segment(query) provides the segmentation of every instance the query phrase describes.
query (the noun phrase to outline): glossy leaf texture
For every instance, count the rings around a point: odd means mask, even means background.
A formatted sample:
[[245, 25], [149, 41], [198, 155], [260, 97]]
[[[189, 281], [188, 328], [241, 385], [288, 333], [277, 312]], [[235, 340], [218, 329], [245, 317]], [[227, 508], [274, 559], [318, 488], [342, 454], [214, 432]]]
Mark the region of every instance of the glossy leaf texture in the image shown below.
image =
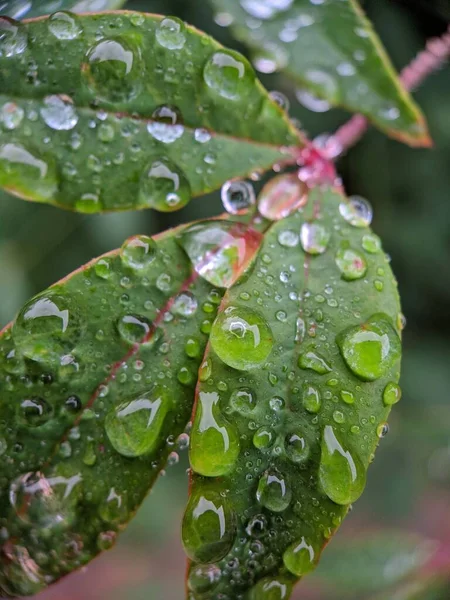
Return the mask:
[[60, 12], [46, 18], [20, 23], [0, 18], [0, 185], [10, 192], [25, 198], [85, 212], [151, 207], [163, 211], [173, 211], [185, 205], [191, 198], [220, 187], [227, 180], [270, 168], [274, 163], [289, 160], [288, 147], [301, 145], [300, 135], [280, 108], [257, 81], [252, 67], [240, 54], [227, 50], [212, 39], [176, 19], [130, 12], [103, 13], [80, 16]]
[[2, 0], [0, 3], [0, 15], [4, 15], [18, 20], [25, 18], [37, 17], [50, 14], [56, 11], [70, 11], [78, 13], [91, 12], [95, 12], [114, 9], [118, 9], [125, 4], [125, 0]]
[[198, 369], [224, 289], [259, 247], [261, 233], [238, 222], [215, 220], [178, 228], [154, 239], [142, 236], [129, 239], [120, 251], [103, 256], [29, 301], [0, 337], [0, 451], [3, 465], [0, 481], [0, 596], [23, 596], [32, 594], [91, 560], [98, 553], [111, 547], [146, 495], [176, 444], [187, 447], [188, 435], [182, 435], [191, 415]]
[[386, 421], [392, 404], [399, 400], [400, 336], [400, 306], [396, 283], [378, 237], [368, 229], [372, 212], [359, 198], [348, 200], [332, 189], [317, 189], [311, 192], [305, 207], [268, 228], [260, 252], [242, 277], [226, 292], [212, 330], [196, 395], [189, 456], [193, 473], [190, 497], [183, 521], [183, 543], [191, 561], [188, 580], [188, 599], [287, 600], [295, 582], [316, 567], [323, 549], [365, 487], [366, 472], [380, 438], [387, 433]]
[[218, 13], [217, 22], [231, 25], [238, 38], [248, 44], [253, 49], [254, 63], [263, 73], [282, 69], [299, 86], [297, 97], [306, 107], [316, 111], [325, 111], [332, 106], [341, 106], [351, 111], [364, 114], [377, 126], [392, 136], [415, 146], [429, 145], [430, 141], [424, 117], [410, 95], [404, 90], [378, 37], [356, 0], [327, 0], [315, 2], [308, 0], [287, 0], [280, 2], [269, 0], [211, 0]]

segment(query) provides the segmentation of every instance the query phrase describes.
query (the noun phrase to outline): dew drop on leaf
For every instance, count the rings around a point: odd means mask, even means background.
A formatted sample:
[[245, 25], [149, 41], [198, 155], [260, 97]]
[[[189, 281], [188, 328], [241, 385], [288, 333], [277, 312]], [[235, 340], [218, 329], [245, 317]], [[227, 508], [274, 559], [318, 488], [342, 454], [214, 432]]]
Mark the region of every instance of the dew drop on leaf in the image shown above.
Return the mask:
[[283, 174], [275, 177], [268, 183], [264, 187], [259, 196], [258, 203], [259, 212], [266, 218], [275, 221], [285, 218], [304, 205], [307, 200], [307, 186], [294, 174]]
[[179, 293], [175, 298], [172, 307], [172, 311], [176, 314], [185, 317], [189, 317], [193, 316], [196, 312], [198, 307], [198, 302], [194, 295], [191, 292], [185, 291]]
[[305, 439], [301, 434], [297, 433], [289, 433], [285, 438], [285, 445], [286, 453], [288, 457], [292, 462], [297, 463], [302, 463], [308, 458], [309, 454], [309, 447]]
[[377, 235], [373, 234], [367, 234], [363, 236], [362, 242], [362, 246], [365, 251], [371, 254], [376, 254], [381, 251], [381, 240]]
[[135, 271], [145, 271], [155, 260], [157, 253], [157, 247], [155, 242], [150, 237], [144, 236], [136, 236], [126, 240], [122, 247], [120, 254], [123, 263]]
[[24, 116], [24, 111], [22, 107], [13, 102], [6, 102], [2, 107], [0, 114], [0, 122], [6, 130], [14, 130], [18, 128], [21, 124], [23, 120]]
[[254, 433], [253, 440], [253, 445], [258, 449], [262, 450], [267, 448], [271, 446], [273, 442], [273, 435], [271, 431], [266, 427], [261, 427]]
[[289, 505], [292, 498], [292, 492], [284, 476], [277, 472], [270, 471], [266, 471], [259, 480], [256, 496], [257, 501], [264, 507], [274, 512], [283, 512]]
[[70, 130], [74, 128], [78, 122], [78, 117], [71, 99], [65, 96], [52, 95], [54, 96], [47, 96], [43, 101], [43, 106], [40, 111], [43, 119], [50, 128], [58, 131], [65, 130]]
[[251, 183], [244, 181], [229, 181], [222, 186], [221, 193], [221, 197], [223, 205], [226, 211], [231, 214], [236, 214], [248, 211], [251, 207], [255, 205], [256, 199], [254, 188]]
[[319, 374], [325, 374], [331, 372], [331, 368], [325, 358], [318, 353], [311, 350], [303, 353], [299, 357], [298, 364], [300, 368], [304, 369], [308, 369], [314, 371]]
[[162, 158], [154, 161], [145, 169], [141, 177], [138, 202], [139, 206], [153, 208], [159, 211], [166, 212], [171, 212], [179, 209], [186, 205], [191, 199], [191, 192], [190, 185], [184, 173], [173, 162], [166, 158]]
[[208, 60], [205, 65], [203, 74], [204, 80], [209, 89], [223, 98], [234, 101], [243, 100], [251, 92], [255, 77], [252, 67], [244, 57], [235, 51], [222, 50], [214, 53]]
[[185, 25], [181, 20], [175, 17], [167, 17], [161, 21], [156, 31], [156, 41], [163, 47], [170, 50], [180, 50], [185, 44], [186, 40]]
[[383, 401], [386, 406], [391, 406], [397, 403], [401, 398], [401, 389], [399, 385], [393, 382], [389, 382], [386, 386], [383, 392]]
[[64, 41], [76, 39], [82, 32], [82, 28], [76, 16], [68, 12], [60, 11], [51, 15], [48, 20], [48, 27], [50, 32], [59, 40]]
[[336, 263], [341, 273], [342, 278], [347, 281], [351, 281], [359, 279], [363, 277], [367, 270], [367, 262], [362, 254], [350, 248], [341, 247], [337, 252], [336, 257]]
[[256, 395], [253, 390], [247, 387], [237, 388], [239, 389], [234, 390], [230, 397], [229, 404], [229, 410], [241, 413], [239, 414], [248, 415], [253, 411], [256, 406]]
[[291, 581], [286, 578], [280, 577], [267, 577], [259, 581], [250, 591], [249, 596], [249, 600], [288, 600], [291, 594], [293, 585]]
[[9, 18], [0, 16], [0, 56], [11, 57], [21, 54], [27, 49], [28, 39], [24, 26], [17, 21]]
[[339, 207], [339, 211], [341, 215], [347, 222], [353, 226], [361, 228], [367, 227], [371, 224], [373, 216], [373, 210], [368, 200], [360, 196], [350, 196], [347, 200], [340, 203]]
[[152, 326], [149, 320], [139, 315], [133, 315], [125, 315], [119, 318], [117, 322], [117, 328], [120, 335], [123, 340], [130, 344], [138, 344], [150, 341], [149, 339], [152, 331]]
[[320, 391], [316, 387], [308, 383], [303, 384], [302, 398], [302, 402], [304, 407], [307, 412], [314, 414], [319, 412], [321, 407], [321, 398]]
[[330, 232], [323, 226], [317, 223], [304, 223], [301, 228], [300, 238], [303, 250], [307, 253], [313, 255], [323, 254], [325, 252], [330, 240]]
[[299, 541], [294, 543], [284, 552], [283, 559], [284, 566], [294, 575], [297, 577], [302, 577], [316, 568], [316, 553], [312, 545], [303, 537]]
[[38, 397], [31, 397], [23, 400], [20, 404], [18, 417], [23, 423], [30, 427], [37, 427], [46, 423], [52, 417], [52, 408], [45, 399]]

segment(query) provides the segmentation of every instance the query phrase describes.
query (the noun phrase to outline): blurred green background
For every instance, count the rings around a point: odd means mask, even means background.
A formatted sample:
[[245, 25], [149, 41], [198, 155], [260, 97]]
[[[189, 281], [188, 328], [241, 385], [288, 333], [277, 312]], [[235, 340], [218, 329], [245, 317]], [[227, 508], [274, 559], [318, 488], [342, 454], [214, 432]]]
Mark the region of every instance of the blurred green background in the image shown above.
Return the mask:
[[[411, 150], [373, 131], [338, 164], [348, 192], [366, 196], [374, 206], [374, 229], [382, 237], [398, 278], [407, 322], [402, 382], [403, 398], [392, 414], [390, 434], [383, 441], [369, 475], [369, 487], [328, 549], [318, 572], [297, 587], [295, 600], [449, 600], [450, 584], [444, 575], [450, 572], [450, 125], [450, 70], [449, 66], [431, 77], [416, 95], [427, 116], [435, 145], [432, 150]], [[95, 256], [121, 245], [126, 237], [139, 233], [152, 234], [180, 222], [216, 214], [222, 209], [218, 193], [192, 202], [184, 211], [169, 215], [146, 212], [99, 216], [82, 216], [0, 195], [0, 327], [8, 322], [25, 300]], [[179, 527], [187, 492], [187, 457], [181, 453], [181, 463], [168, 469], [115, 548], [86, 569], [38, 597], [42, 600], [182, 600], [184, 559], [180, 543]], [[428, 37], [444, 33], [450, 13], [448, 0], [366, 0], [365, 6], [398, 68], [406, 64], [424, 44]], [[216, 25], [205, 0], [137, 0], [128, 2], [127, 8], [176, 15], [208, 32], [227, 45], [246, 52], [229, 31]], [[311, 136], [332, 131], [347, 118], [340, 110], [316, 115], [299, 106], [290, 83], [276, 74], [261, 77], [269, 90], [281, 90], [291, 98], [290, 114], [300, 120]]]

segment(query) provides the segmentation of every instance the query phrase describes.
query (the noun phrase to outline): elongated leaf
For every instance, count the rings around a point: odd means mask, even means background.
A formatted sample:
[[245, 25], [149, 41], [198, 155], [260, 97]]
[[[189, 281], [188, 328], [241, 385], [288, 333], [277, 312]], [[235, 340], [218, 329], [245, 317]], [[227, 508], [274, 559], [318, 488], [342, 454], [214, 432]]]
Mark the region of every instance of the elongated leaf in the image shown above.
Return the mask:
[[225, 287], [258, 249], [262, 234], [241, 224], [218, 220], [175, 229], [153, 240], [144, 236], [129, 239], [120, 251], [101, 257], [25, 304], [12, 326], [5, 329], [0, 338], [0, 451], [3, 457], [0, 484], [0, 595], [20, 596], [31, 594], [92, 559], [98, 552], [110, 548], [153, 484], [191, 415], [198, 370], [210, 329]]
[[194, 471], [190, 497], [183, 523], [183, 543], [192, 562], [188, 582], [190, 600], [227, 598], [253, 600], [288, 599], [294, 582], [314, 569], [323, 549], [347, 513], [349, 507], [364, 491], [367, 469], [380, 438], [384, 435], [390, 406], [399, 399], [398, 383], [400, 355], [399, 318], [400, 308], [396, 284], [378, 238], [365, 226], [370, 221], [368, 208], [359, 200], [350, 202], [332, 190], [314, 190], [304, 209], [270, 227], [254, 263], [225, 295], [212, 329], [197, 389], [190, 448], [191, 467]]
[[78, 13], [100, 11], [115, 9], [119, 8], [125, 4], [125, 0], [4, 0], [0, 2], [0, 15], [5, 15], [15, 19], [19, 19], [42, 16], [59, 11], [70, 11]]
[[253, 69], [241, 55], [226, 50], [212, 39], [175, 19], [129, 12], [79, 16], [62, 14], [21, 24], [0, 19], [0, 185], [19, 196], [85, 212], [150, 207], [168, 211], [183, 207], [191, 198], [219, 187], [226, 181], [272, 165], [287, 158], [286, 147], [301, 144], [297, 132], [255, 78]]
[[[212, 0], [213, 5], [224, 15], [228, 15], [237, 36], [255, 50], [255, 61], [265, 71], [270, 64], [284, 70], [298, 85], [330, 103], [366, 115], [375, 124], [392, 136], [415, 146], [428, 145], [429, 139], [424, 118], [413, 100], [401, 86], [388, 57], [371, 25], [362, 12], [356, 0], [326, 0], [322, 2], [311, 2], [307, 0], [288, 0], [284, 2], [275, 2], [271, 0]], [[318, 105], [308, 93], [300, 92], [299, 97], [307, 100], [306, 105], [314, 107]]]

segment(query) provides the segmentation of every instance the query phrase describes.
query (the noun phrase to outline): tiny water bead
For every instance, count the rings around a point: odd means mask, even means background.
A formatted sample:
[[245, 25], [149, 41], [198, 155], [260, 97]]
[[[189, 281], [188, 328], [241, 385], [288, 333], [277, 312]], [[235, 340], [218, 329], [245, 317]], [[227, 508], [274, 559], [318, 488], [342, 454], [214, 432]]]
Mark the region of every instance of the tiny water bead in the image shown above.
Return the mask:
[[170, 50], [179, 50], [185, 45], [186, 41], [185, 25], [181, 20], [175, 17], [167, 17], [162, 20], [157, 28], [155, 36], [158, 43], [163, 47]]
[[28, 41], [28, 37], [24, 26], [17, 21], [9, 18], [0, 16], [0, 56], [11, 57], [21, 54], [27, 49]]
[[211, 91], [228, 100], [237, 101], [245, 99], [251, 92], [255, 78], [255, 74], [252, 67], [242, 55], [234, 51], [223, 50], [214, 53], [208, 60], [205, 65], [203, 73], [204, 80], [207, 86]]
[[190, 451], [190, 460], [192, 469], [199, 474], [209, 477], [215, 477], [227, 474], [233, 469], [239, 454], [240, 446], [238, 433], [234, 425], [229, 424], [221, 413], [219, 405], [220, 398], [218, 392], [206, 392], [200, 391], [197, 402], [198, 402], [191, 434]]
[[183, 520], [182, 529], [182, 538], [184, 549], [191, 560], [203, 563], [212, 563], [220, 560], [228, 553], [234, 541], [236, 529], [236, 518], [226, 499], [220, 492], [207, 488], [194, 490], [190, 497]]
[[395, 404], [400, 401], [402, 392], [400, 386], [393, 382], [389, 382], [386, 386], [383, 392], [383, 401], [386, 406], [391, 406]]
[[97, 97], [109, 102], [125, 102], [134, 98], [141, 89], [145, 69], [139, 50], [132, 41], [121, 37], [101, 40], [88, 51], [82, 70], [88, 86]]
[[364, 490], [366, 479], [366, 475], [365, 470], [358, 456], [345, 449], [339, 440], [333, 427], [328, 425], [324, 430], [322, 442], [321, 455], [319, 470], [319, 481], [323, 490], [332, 501], [340, 505], [347, 505], [356, 501], [360, 496]]
[[54, 159], [19, 143], [7, 143], [0, 146], [0, 185], [6, 189], [11, 189], [22, 193], [26, 198], [38, 201], [46, 201], [54, 198], [58, 190], [59, 183]]
[[231, 214], [238, 214], [242, 212], [248, 211], [251, 207], [255, 205], [256, 199], [255, 191], [251, 183], [244, 181], [229, 181], [222, 186], [221, 193], [221, 197], [223, 205], [226, 211]]
[[371, 205], [366, 199], [360, 196], [350, 196], [347, 200], [340, 203], [339, 207], [339, 211], [342, 217], [350, 224], [355, 227], [364, 228], [369, 226], [372, 222], [373, 212]]
[[212, 327], [210, 339], [212, 347], [221, 360], [229, 366], [239, 370], [249, 370], [258, 367], [266, 361], [273, 348], [273, 334], [267, 321], [257, 312], [249, 308], [237, 306], [229, 306], [219, 314]]
[[303, 250], [308, 254], [315, 255], [323, 254], [326, 250], [331, 236], [330, 232], [324, 226], [317, 223], [304, 223], [301, 228], [300, 237]]
[[351, 281], [361, 279], [366, 274], [367, 268], [367, 262], [362, 254], [350, 248], [342, 248], [341, 246], [336, 255], [336, 263], [341, 273], [342, 278], [347, 281]]
[[160, 442], [160, 434], [167, 416], [171, 408], [171, 402], [167, 390], [160, 386], [156, 386], [153, 390], [142, 394], [138, 397], [114, 407], [107, 415], [105, 423], [105, 429], [109, 440], [116, 451], [127, 457], [136, 457], [153, 452]]
[[189, 574], [187, 584], [190, 591], [202, 594], [208, 592], [210, 592], [216, 588], [221, 578], [221, 570], [216, 564], [208, 564], [206, 565], [200, 565], [192, 567]]
[[152, 338], [152, 326], [149, 320], [139, 315], [124, 315], [117, 320], [117, 328], [120, 335], [123, 340], [130, 344], [139, 344], [153, 341]]
[[138, 203], [139, 207], [149, 207], [164, 212], [171, 212], [179, 209], [186, 205], [191, 199], [191, 191], [189, 182], [182, 170], [177, 167], [173, 162], [166, 158], [162, 158], [152, 162], [144, 171], [141, 177], [139, 192]]
[[149, 266], [153, 263], [157, 255], [157, 246], [152, 238], [145, 236], [135, 236], [125, 241], [121, 249], [120, 255], [124, 264], [135, 271], [146, 271]]
[[306, 204], [308, 189], [305, 183], [299, 180], [296, 174], [283, 174], [275, 177], [265, 185], [258, 198], [258, 208], [261, 215], [270, 220], [276, 221], [287, 217], [295, 211]]
[[264, 507], [274, 512], [283, 512], [289, 505], [292, 498], [292, 492], [284, 476], [277, 472], [273, 471], [266, 471], [259, 480], [256, 496], [257, 501]]
[[46, 124], [52, 129], [59, 131], [64, 130], [70, 130], [74, 128], [78, 122], [78, 116], [75, 110], [72, 100], [66, 96], [52, 95], [54, 96], [47, 96], [43, 101], [43, 106], [40, 110], [41, 115]]
[[388, 316], [383, 314], [375, 314], [367, 322], [347, 330], [336, 338], [342, 355], [348, 367], [356, 376], [365, 381], [373, 381], [381, 377], [399, 361], [401, 354], [401, 342]]
[[283, 554], [283, 561], [284, 565], [291, 573], [297, 577], [302, 577], [315, 569], [317, 560], [316, 553], [313, 547], [303, 536], [300, 541], [292, 544]]
[[82, 28], [77, 17], [73, 14], [63, 11], [59, 11], [51, 15], [48, 19], [48, 27], [50, 32], [59, 40], [64, 41], [77, 39], [82, 32]]
[[251, 590], [249, 596], [249, 600], [287, 600], [290, 598], [293, 586], [293, 582], [288, 579], [289, 578], [279, 576], [277, 577], [271, 576], [273, 577], [267, 577], [259, 581]]

